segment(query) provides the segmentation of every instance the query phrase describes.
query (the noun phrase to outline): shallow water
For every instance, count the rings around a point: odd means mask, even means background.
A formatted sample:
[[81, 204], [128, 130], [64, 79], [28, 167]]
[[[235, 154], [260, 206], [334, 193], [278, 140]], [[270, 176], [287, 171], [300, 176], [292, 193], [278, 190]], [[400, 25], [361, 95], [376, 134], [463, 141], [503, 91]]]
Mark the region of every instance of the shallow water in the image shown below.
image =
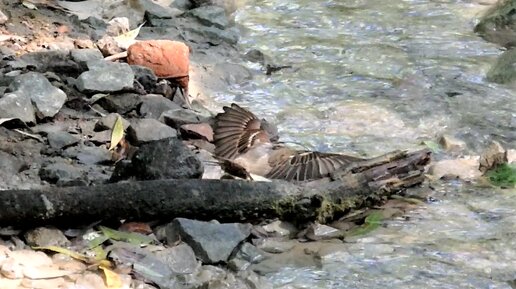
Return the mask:
[[[500, 48], [477, 37], [472, 31], [481, 10], [486, 8], [473, 1], [427, 1], [334, 0], [322, 1], [251, 0], [238, 12], [236, 20], [244, 33], [240, 44], [242, 50], [258, 49], [268, 55], [276, 65], [292, 65], [293, 69], [286, 69], [269, 76], [261, 74], [248, 83], [232, 88], [229, 93], [221, 93], [215, 98], [222, 103], [237, 102], [249, 107], [259, 115], [278, 122], [282, 140], [298, 142], [311, 149], [346, 152], [372, 156], [392, 150], [417, 147], [423, 140], [434, 140], [443, 133], [455, 135], [468, 143], [468, 153], [478, 153], [488, 140], [494, 139], [511, 148], [516, 148], [516, 93], [508, 87], [485, 82], [485, 74], [500, 52]], [[511, 288], [507, 281], [516, 279], [516, 190], [484, 189], [447, 182], [435, 191], [438, 202], [426, 205], [398, 220], [388, 221], [385, 226], [350, 244], [347, 252], [325, 260], [320, 267], [289, 267], [268, 276], [279, 288], [420, 288]], [[252, 69], [260, 69], [256, 64], [246, 63]]]

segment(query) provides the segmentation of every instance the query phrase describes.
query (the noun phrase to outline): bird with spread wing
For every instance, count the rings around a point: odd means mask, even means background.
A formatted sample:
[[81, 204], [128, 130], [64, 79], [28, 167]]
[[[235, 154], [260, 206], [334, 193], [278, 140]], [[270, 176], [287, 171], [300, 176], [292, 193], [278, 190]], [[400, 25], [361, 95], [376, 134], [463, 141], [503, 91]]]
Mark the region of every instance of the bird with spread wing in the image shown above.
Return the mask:
[[353, 163], [364, 160], [362, 158], [340, 154], [301, 150], [296, 150], [276, 142], [275, 137], [271, 135], [267, 122], [261, 120], [248, 110], [233, 103], [230, 107], [224, 106], [224, 112], [216, 115], [214, 133], [215, 156], [223, 160], [233, 162], [245, 169], [252, 174], [263, 176], [270, 179], [282, 179], [290, 181], [309, 181], [328, 177], [332, 172], [346, 167]]

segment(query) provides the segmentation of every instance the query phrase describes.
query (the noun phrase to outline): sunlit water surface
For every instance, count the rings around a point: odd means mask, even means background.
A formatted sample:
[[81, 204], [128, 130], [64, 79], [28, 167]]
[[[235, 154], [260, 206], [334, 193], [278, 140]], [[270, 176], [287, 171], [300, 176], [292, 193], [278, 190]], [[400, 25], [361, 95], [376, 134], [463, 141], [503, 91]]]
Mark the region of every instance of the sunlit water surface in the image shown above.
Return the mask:
[[[468, 153], [478, 153], [488, 140], [495, 139], [512, 148], [516, 147], [516, 94], [510, 88], [486, 82], [485, 74], [501, 51], [498, 46], [486, 42], [471, 32], [483, 6], [473, 1], [330, 0], [326, 1], [294, 0], [251, 0], [237, 13], [236, 20], [244, 34], [239, 45], [243, 50], [258, 49], [270, 57], [273, 64], [293, 66], [267, 77], [262, 73], [251, 81], [216, 96], [216, 101], [227, 104], [234, 101], [249, 107], [259, 115], [277, 122], [282, 140], [299, 142], [308, 148], [325, 151], [348, 152], [371, 157], [395, 149], [415, 148], [424, 140], [434, 140], [443, 133], [455, 135], [468, 143]], [[349, 245], [347, 252], [327, 259], [319, 267], [288, 267], [267, 276], [279, 288], [510, 288], [510, 281], [516, 279], [516, 191], [485, 189], [448, 182], [435, 191], [435, 197], [440, 201], [422, 207], [403, 218], [387, 221], [385, 226]], [[257, 64], [246, 63], [250, 69], [260, 70]]]

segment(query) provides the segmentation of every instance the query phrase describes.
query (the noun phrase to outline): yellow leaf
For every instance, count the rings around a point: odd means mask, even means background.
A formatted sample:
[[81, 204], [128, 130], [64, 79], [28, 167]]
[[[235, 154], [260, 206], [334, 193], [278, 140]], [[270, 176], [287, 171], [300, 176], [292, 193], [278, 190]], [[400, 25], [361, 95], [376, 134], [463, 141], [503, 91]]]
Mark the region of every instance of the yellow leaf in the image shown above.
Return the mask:
[[103, 266], [99, 266], [100, 269], [102, 269], [105, 275], [106, 285], [109, 289], [121, 288], [123, 285], [121, 277], [115, 272]]
[[115, 37], [114, 38], [119, 47], [126, 49], [135, 42], [135, 40], [139, 33], [141, 28], [146, 23], [144, 22], [138, 27], [137, 28], [127, 32], [119, 35]]
[[22, 4], [24, 6], [29, 9], [36, 10], [38, 9], [34, 4], [27, 1], [23, 1]]
[[111, 139], [109, 150], [113, 150], [120, 142], [123, 139], [124, 135], [124, 131], [122, 119], [119, 115], [116, 120], [112, 130]]
[[64, 254], [73, 258], [79, 260], [86, 262], [90, 262], [88, 261], [91, 259], [86, 256], [76, 252], [69, 250], [68, 249], [56, 246], [44, 246], [40, 247], [32, 247], [32, 249], [37, 250], [49, 250], [55, 252]]

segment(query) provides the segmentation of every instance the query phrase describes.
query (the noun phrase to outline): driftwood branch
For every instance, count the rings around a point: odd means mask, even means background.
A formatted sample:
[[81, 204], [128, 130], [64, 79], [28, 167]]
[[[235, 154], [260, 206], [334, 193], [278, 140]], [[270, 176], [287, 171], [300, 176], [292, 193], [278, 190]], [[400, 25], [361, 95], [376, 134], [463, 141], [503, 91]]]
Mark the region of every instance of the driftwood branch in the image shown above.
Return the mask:
[[269, 182], [253, 182], [241, 180], [201, 180], [195, 179], [130, 182], [84, 187], [52, 187], [34, 190], [16, 190], [0, 191], [0, 225], [32, 226], [36, 223], [62, 223], [76, 224], [100, 220], [119, 219], [150, 220], [154, 219], [169, 220], [175, 217], [182, 217], [208, 220], [213, 219], [224, 221], [253, 221], [276, 217], [297, 222], [316, 221], [324, 222], [350, 210], [375, 203], [404, 188], [421, 183], [424, 178], [424, 166], [430, 161], [430, 151], [423, 150], [412, 153], [396, 152], [361, 163], [345, 171], [335, 173], [331, 179], [315, 184], [293, 184], [279, 181]]

